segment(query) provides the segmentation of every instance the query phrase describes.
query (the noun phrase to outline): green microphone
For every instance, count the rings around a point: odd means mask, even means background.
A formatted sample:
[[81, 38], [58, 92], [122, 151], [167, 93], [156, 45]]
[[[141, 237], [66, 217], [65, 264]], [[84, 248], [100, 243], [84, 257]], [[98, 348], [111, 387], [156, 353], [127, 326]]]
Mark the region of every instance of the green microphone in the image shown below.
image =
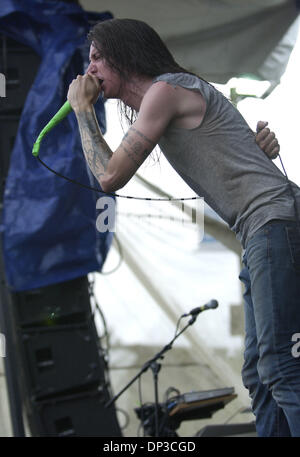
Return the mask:
[[33, 156], [37, 157], [39, 155], [40, 145], [41, 142], [44, 136], [61, 121], [72, 111], [72, 108], [68, 100], [64, 104], [43, 129], [40, 133], [38, 137], [33, 146], [32, 152]]

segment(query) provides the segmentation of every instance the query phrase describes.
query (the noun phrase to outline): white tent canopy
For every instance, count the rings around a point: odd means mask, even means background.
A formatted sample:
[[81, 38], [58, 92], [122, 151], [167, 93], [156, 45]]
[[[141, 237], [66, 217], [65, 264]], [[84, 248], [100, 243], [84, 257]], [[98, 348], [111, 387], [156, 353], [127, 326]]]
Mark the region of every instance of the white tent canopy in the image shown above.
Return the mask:
[[162, 37], [177, 60], [181, 65], [199, 74], [205, 79], [212, 82], [224, 84], [232, 77], [246, 73], [270, 81], [273, 87], [278, 83], [285, 69], [296, 39], [297, 28], [288, 29], [294, 22], [299, 12], [295, 0], [212, 0], [151, 0], [132, 0], [128, 2], [121, 0], [82, 0], [81, 5], [85, 10], [96, 11], [109, 11], [117, 18], [130, 18], [143, 20], [153, 27]]

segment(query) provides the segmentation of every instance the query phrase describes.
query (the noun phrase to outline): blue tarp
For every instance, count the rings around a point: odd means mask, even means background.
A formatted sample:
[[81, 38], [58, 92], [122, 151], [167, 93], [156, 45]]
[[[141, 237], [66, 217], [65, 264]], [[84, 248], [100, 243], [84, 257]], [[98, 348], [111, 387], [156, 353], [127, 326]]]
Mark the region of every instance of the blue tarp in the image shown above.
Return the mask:
[[[0, 32], [9, 37], [33, 49], [40, 57], [41, 63], [23, 109], [16, 139], [12, 152], [10, 166], [5, 189], [3, 219], [1, 228], [7, 281], [12, 290], [17, 291], [28, 290], [75, 278], [101, 269], [112, 241], [112, 232], [99, 233], [96, 228], [97, 211], [96, 202], [101, 194], [87, 190], [56, 176], [40, 164], [32, 155], [32, 146], [40, 131], [65, 101], [69, 84], [78, 74], [82, 74], [88, 58], [88, 47], [86, 37], [91, 21], [97, 22], [113, 17], [110, 13], [86, 13], [80, 6], [56, 1], [26, 0], [1, 0], [0, 19]], [[60, 173], [85, 184], [99, 188], [87, 167], [82, 151], [78, 127], [73, 111], [68, 117], [51, 131], [41, 145], [40, 157], [49, 166]], [[101, 130], [105, 131], [105, 117], [103, 101], [99, 99], [95, 107]]]

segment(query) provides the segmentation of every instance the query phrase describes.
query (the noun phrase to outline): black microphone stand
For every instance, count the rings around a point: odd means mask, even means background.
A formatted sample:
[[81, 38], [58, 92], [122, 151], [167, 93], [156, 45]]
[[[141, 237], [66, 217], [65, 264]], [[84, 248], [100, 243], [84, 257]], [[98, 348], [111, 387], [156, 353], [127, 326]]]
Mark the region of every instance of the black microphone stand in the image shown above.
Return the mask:
[[190, 326], [196, 321], [198, 315], [193, 315], [186, 326], [178, 333], [175, 336], [167, 345], [152, 358], [145, 363], [141, 369], [124, 388], [109, 401], [105, 404], [105, 408], [111, 406], [138, 378], [150, 368], [153, 373], [154, 382], [155, 402], [155, 436], [159, 438], [159, 413], [158, 390], [158, 374], [162, 365], [156, 362], [160, 359], [164, 359], [164, 353], [171, 349], [175, 340]]

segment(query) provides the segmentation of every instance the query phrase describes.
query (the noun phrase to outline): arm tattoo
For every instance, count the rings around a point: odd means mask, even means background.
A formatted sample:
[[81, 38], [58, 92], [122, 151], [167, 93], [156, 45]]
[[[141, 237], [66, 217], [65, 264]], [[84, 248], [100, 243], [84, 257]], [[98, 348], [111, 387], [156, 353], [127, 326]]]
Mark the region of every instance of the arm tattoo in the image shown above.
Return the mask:
[[112, 152], [104, 139], [100, 130], [94, 110], [91, 112], [78, 112], [76, 115], [79, 127], [84, 155], [93, 174], [98, 181], [105, 173], [109, 161], [112, 155]]
[[155, 147], [156, 144], [151, 140], [143, 134], [138, 130], [133, 127], [131, 127], [131, 130], [135, 132], [137, 134], [142, 138], [146, 140], [146, 141], [152, 145], [152, 147]]
[[[145, 160], [155, 145], [153, 141], [149, 139], [139, 131], [132, 126], [129, 131], [125, 135], [121, 144], [121, 146], [128, 156], [135, 164], [140, 165], [143, 160]], [[139, 135], [142, 139], [147, 141], [150, 146], [146, 149], [141, 141], [136, 141], [129, 132], [133, 132]], [[130, 147], [128, 149], [127, 145]]]

